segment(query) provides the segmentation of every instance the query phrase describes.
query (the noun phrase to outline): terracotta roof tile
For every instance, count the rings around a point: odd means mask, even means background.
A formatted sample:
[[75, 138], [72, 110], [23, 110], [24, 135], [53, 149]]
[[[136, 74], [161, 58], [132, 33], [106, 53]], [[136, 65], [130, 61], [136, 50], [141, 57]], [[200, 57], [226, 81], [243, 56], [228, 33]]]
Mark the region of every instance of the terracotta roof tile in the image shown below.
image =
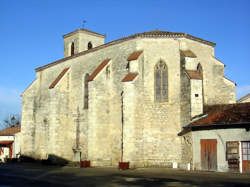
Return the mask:
[[139, 56], [144, 52], [142, 51], [135, 51], [137, 52], [133, 52], [132, 55], [131, 53], [127, 60], [129, 61], [136, 60], [140, 57]]
[[190, 50], [180, 50], [180, 52], [183, 56], [192, 58], [196, 58], [197, 56]]
[[208, 112], [208, 116], [204, 118], [198, 120], [190, 124], [190, 126], [195, 126], [215, 124], [223, 124], [242, 123], [249, 123], [250, 125], [250, 103], [236, 103], [238, 104], [218, 105], [213, 106], [215, 107], [210, 107], [210, 109]]
[[93, 81], [94, 79], [103, 68], [108, 64], [111, 59], [107, 59], [105, 60], [100, 64], [99, 65], [90, 76], [89, 75], [88, 81]]
[[35, 70], [36, 72], [41, 71], [45, 69], [71, 59], [76, 58], [83, 55], [102, 49], [106, 47], [118, 44], [123, 42], [126, 41], [137, 38], [161, 38], [186, 38], [203, 43], [211, 46], [215, 46], [216, 44], [212, 42], [196, 37], [189, 35], [185, 33], [171, 32], [164, 31], [160, 31], [154, 30], [156, 31], [151, 31], [142, 33], [138, 33], [130, 36], [121, 38], [110, 42], [93, 48], [88, 50], [83, 51], [72, 56], [67, 57], [48, 64], [37, 68]]
[[4, 141], [0, 141], [0, 145], [6, 145], [4, 146], [9, 145], [10, 145], [15, 141], [11, 140], [2, 140]]
[[202, 80], [202, 77], [199, 71], [191, 70], [187, 70], [185, 71], [190, 79], [198, 79]]
[[19, 126], [14, 126], [16, 127], [12, 127], [6, 128], [0, 131], [0, 135], [13, 135], [21, 131], [21, 127]]
[[65, 68], [59, 75], [52, 83], [49, 87], [49, 89], [50, 89], [54, 88], [57, 84], [62, 78], [69, 69], [69, 67], [67, 68]]
[[250, 93], [241, 98], [237, 100], [237, 103], [239, 103], [249, 98], [250, 98]]
[[136, 73], [130, 73], [126, 75], [122, 80], [122, 82], [128, 82], [133, 81], [138, 74]]

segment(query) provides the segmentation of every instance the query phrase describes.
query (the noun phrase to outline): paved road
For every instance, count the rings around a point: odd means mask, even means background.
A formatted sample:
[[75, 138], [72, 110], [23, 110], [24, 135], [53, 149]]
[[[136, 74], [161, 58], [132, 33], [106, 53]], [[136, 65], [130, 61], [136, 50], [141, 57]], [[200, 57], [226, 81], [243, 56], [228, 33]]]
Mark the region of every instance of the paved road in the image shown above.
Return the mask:
[[151, 168], [133, 169], [125, 171], [120, 171], [114, 168], [77, 168], [63, 167], [47, 166], [36, 164], [11, 164], [7, 165], [0, 165], [0, 187], [17, 187], [21, 186], [28, 187], [43, 187], [41, 186], [50, 187], [58, 186], [62, 187], [67, 186], [115, 186], [122, 186], [120, 187], [131, 186], [135, 187], [144, 186], [215, 186], [226, 186], [228, 187], [235, 186], [239, 187], [250, 186], [250, 174], [225, 173], [184, 171], [172, 169], [158, 168]]

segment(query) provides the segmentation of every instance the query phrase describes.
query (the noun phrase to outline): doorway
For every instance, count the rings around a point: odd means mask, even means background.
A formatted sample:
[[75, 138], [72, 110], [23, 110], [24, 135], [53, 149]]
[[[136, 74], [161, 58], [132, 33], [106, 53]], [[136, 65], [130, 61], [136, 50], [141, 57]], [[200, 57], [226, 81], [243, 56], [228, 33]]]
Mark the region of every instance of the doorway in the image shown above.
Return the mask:
[[201, 169], [203, 170], [212, 171], [216, 171], [217, 169], [217, 140], [215, 139], [202, 139], [200, 140], [201, 150]]

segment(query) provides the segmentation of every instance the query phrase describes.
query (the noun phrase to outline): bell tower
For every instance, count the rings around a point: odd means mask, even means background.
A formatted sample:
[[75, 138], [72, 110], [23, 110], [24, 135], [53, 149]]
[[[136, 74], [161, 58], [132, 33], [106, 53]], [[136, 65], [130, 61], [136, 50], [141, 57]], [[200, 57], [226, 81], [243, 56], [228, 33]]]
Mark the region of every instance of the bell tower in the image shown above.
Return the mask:
[[83, 28], [81, 29], [79, 29], [67, 34], [63, 35], [64, 41], [64, 57], [72, 56], [80, 52], [84, 51], [89, 50], [100, 45], [104, 44], [104, 40], [106, 36]]

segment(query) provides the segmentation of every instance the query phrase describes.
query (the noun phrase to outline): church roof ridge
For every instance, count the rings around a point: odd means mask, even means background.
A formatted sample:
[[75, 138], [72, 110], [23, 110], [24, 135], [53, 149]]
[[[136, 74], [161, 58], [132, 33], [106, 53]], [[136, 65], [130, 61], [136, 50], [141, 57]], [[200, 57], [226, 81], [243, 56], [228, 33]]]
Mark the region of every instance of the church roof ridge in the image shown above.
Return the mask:
[[206, 40], [200, 39], [202, 38], [195, 37], [186, 33], [178, 32], [174, 32], [155, 30], [154, 30], [146, 32], [138, 33], [112, 41], [98, 46], [88, 50], [80, 52], [72, 56], [67, 57], [39, 67], [35, 69], [36, 72], [41, 71], [44, 69], [48, 68], [57, 64], [73, 58], [75, 58], [98, 50], [112, 45], [118, 44], [122, 42], [137, 38], [166, 38], [164, 37], [171, 38], [185, 38], [200, 42], [211, 46], [215, 46], [217, 44]]
[[107, 36], [105, 34], [101, 34], [84, 28], [80, 28], [67, 34], [65, 34], [61, 37], [66, 38], [73, 35], [74, 34], [78, 32], [82, 32], [80, 31], [86, 32], [90, 34], [100, 36], [105, 38]]

